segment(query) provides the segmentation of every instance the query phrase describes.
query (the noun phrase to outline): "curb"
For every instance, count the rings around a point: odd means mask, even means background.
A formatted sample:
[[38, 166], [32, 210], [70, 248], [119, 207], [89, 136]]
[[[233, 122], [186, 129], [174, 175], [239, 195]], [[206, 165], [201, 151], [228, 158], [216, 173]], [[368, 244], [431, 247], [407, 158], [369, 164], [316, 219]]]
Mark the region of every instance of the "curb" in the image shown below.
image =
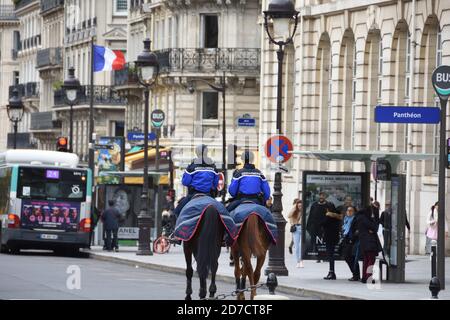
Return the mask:
[[[135, 267], [137, 266], [141, 268], [177, 274], [185, 276], [185, 269], [180, 267], [175, 267], [152, 263], [146, 263], [118, 257], [112, 257], [90, 252], [90, 257], [96, 260], [109, 262], [121, 264]], [[276, 289], [277, 292], [288, 294], [299, 297], [310, 298], [317, 298], [321, 300], [363, 300], [359, 298], [347, 296], [325, 292], [311, 289], [290, 287], [285, 285], [278, 285]], [[234, 277], [218, 274], [216, 274], [216, 280], [217, 280], [232, 284], [236, 283]], [[196, 277], [196, 273], [194, 273], [194, 277]]]

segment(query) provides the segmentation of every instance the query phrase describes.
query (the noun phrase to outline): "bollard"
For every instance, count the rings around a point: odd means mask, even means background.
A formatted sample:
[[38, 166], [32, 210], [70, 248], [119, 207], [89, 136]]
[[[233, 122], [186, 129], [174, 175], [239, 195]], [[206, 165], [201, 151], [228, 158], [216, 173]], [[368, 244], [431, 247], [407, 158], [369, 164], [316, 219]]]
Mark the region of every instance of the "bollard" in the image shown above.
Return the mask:
[[437, 256], [437, 241], [432, 239], [431, 244], [431, 257], [430, 255], [431, 261], [431, 270], [432, 278], [429, 285], [429, 290], [431, 291], [433, 300], [434, 299], [438, 299], [438, 294], [441, 288], [439, 279], [437, 277], [437, 271], [436, 273], [437, 267], [437, 262], [436, 264]]
[[267, 286], [269, 290], [269, 294], [271, 295], [275, 295], [275, 290], [278, 285], [277, 278], [275, 274], [274, 273], [270, 273], [267, 278], [266, 285]]
[[438, 299], [438, 294], [440, 290], [441, 289], [439, 280], [437, 277], [433, 277], [430, 282], [429, 287], [430, 292], [431, 290], [432, 295], [432, 299]]
[[277, 295], [275, 294], [275, 290], [278, 285], [277, 278], [275, 274], [274, 273], [270, 273], [267, 278], [266, 285], [269, 290], [269, 294], [267, 295], [256, 295], [254, 299], [255, 300], [289, 300], [289, 298], [285, 296]]

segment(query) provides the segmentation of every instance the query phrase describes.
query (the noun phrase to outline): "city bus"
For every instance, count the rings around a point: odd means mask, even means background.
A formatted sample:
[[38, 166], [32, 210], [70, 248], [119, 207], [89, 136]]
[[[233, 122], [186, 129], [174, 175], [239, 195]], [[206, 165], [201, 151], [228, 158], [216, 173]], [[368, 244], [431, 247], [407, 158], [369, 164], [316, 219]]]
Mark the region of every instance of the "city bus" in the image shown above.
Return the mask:
[[10, 150], [0, 154], [0, 248], [2, 253], [17, 253], [22, 249], [45, 249], [68, 253], [76, 253], [81, 248], [89, 247], [89, 236], [91, 229], [92, 177], [91, 170], [79, 167], [79, 160], [77, 155], [63, 152], [36, 150]]

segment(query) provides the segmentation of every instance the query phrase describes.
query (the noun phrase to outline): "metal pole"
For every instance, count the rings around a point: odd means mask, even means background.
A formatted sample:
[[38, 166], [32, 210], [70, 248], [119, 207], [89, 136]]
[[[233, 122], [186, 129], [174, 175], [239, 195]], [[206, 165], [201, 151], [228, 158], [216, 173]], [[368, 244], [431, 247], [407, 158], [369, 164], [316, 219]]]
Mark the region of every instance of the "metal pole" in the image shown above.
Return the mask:
[[69, 141], [69, 150], [72, 154], [73, 150], [73, 105], [70, 105], [70, 124]]
[[222, 202], [225, 203], [226, 196], [227, 190], [227, 177], [226, 156], [226, 109], [226, 99], [225, 101], [226, 93], [225, 82], [226, 80], [225, 75], [225, 71], [221, 80], [222, 88], [223, 115], [222, 132], [223, 138], [222, 145], [223, 149], [222, 154], [222, 170], [224, 177], [224, 187], [222, 191]]
[[17, 138], [18, 124], [18, 120], [15, 120], [14, 123], [14, 141], [13, 146], [15, 150], [17, 147]]
[[[157, 179], [157, 194], [155, 198], [156, 205], [155, 208], [155, 220], [156, 236], [158, 237], [161, 233], [162, 229], [161, 222], [161, 194], [162, 192], [160, 182], [160, 177], [158, 174]], [[159, 173], [160, 161], [160, 128], [156, 128], [156, 145], [155, 166], [155, 171]]]
[[439, 180], [438, 203], [439, 203], [438, 210], [438, 250], [437, 256], [438, 260], [437, 265], [437, 276], [441, 285], [441, 289], [445, 290], [445, 210], [446, 206], [445, 199], [445, 187], [447, 154], [446, 135], [446, 116], [447, 100], [440, 98], [441, 110], [440, 137], [440, 150], [439, 173]]
[[151, 218], [148, 212], [148, 145], [149, 123], [149, 89], [150, 88], [146, 87], [144, 93], [145, 97], [144, 116], [144, 157], [143, 180], [143, 185], [141, 199], [141, 208], [140, 213], [138, 217], [139, 235], [139, 239], [137, 255], [152, 255], [150, 243], [150, 231]]
[[[281, 172], [276, 172], [274, 181], [273, 206], [272, 212], [278, 229], [278, 240], [276, 246], [271, 246], [269, 250], [269, 260], [267, 269], [265, 271], [265, 275], [272, 273], [279, 276], [288, 276], [288, 271], [285, 265], [285, 227], [287, 223], [282, 214], [283, 209], [282, 202], [282, 176]], [[279, 48], [277, 52], [278, 64], [278, 77], [277, 100], [277, 113], [276, 124], [277, 134], [281, 135], [282, 97], [282, 72], [284, 53], [282, 45], [279, 45]], [[282, 163], [278, 163], [279, 168]]]
[[95, 209], [97, 196], [96, 197], [95, 184], [95, 173], [94, 150], [94, 143], [95, 143], [93, 135], [94, 133], [94, 93], [93, 95], [94, 89], [94, 36], [91, 39], [91, 58], [90, 81], [90, 88], [91, 94], [90, 98], [89, 115], [89, 138], [88, 136], [89, 142], [89, 160], [88, 158], [89, 165], [92, 175], [92, 187], [93, 189], [91, 206], [90, 207], [91, 213], [91, 217], [92, 217]]

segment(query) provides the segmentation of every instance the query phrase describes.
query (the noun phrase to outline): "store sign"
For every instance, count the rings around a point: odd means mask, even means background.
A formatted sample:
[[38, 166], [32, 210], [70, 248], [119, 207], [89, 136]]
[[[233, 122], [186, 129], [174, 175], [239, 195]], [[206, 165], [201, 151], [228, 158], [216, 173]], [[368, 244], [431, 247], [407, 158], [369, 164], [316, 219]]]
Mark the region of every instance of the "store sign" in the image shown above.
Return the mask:
[[118, 231], [118, 238], [121, 239], [134, 240], [138, 240], [139, 238], [139, 228], [127, 227], [120, 227]]

